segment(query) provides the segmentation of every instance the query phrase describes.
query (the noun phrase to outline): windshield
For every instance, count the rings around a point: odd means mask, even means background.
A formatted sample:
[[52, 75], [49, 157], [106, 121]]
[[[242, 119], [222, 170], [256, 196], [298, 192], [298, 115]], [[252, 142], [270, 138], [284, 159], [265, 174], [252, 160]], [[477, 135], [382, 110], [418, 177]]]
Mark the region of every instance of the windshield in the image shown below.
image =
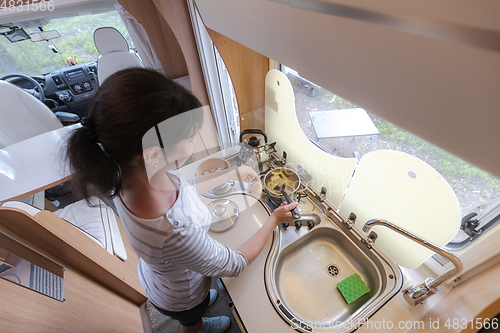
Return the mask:
[[[131, 48], [135, 47], [117, 11], [111, 11], [106, 13], [53, 19], [42, 28], [46, 30], [57, 30], [61, 37], [47, 41], [34, 42], [28, 40], [12, 43], [3, 36], [0, 36], [0, 76], [13, 73], [19, 73], [29, 75], [41, 75], [67, 66], [66, 57], [75, 56], [79, 64], [98, 60], [99, 53], [94, 45], [93, 34], [97, 28], [107, 26], [114, 27], [122, 33]], [[37, 28], [25, 29], [28, 34], [39, 31]], [[53, 52], [51, 45], [55, 47], [58, 53]]]

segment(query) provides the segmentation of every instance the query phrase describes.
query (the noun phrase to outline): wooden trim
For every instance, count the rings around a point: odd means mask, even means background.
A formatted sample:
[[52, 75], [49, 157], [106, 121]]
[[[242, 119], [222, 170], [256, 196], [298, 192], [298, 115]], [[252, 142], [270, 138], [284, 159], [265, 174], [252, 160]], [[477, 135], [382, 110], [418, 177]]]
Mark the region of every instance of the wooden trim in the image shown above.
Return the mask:
[[171, 79], [175, 79], [189, 74], [188, 67], [182, 50], [177, 39], [169, 25], [158, 11], [155, 4], [150, 0], [144, 0], [140, 1], [132, 0], [119, 0], [118, 2], [143, 26], [154, 49], [162, 65], [165, 74]]
[[269, 69], [269, 58], [246, 47], [225, 36], [207, 28], [208, 33], [220, 54], [230, 75], [236, 95], [240, 116], [240, 124], [241, 130], [253, 128], [265, 129], [265, 120], [264, 116], [265, 106], [265, 79]]
[[4, 263], [12, 267], [16, 267], [19, 258], [18, 256], [8, 251], [4, 248], [2, 247], [6, 247], [4, 243], [0, 242], [0, 252], [0, 264]]
[[128, 260], [124, 262], [112, 255], [79, 230], [75, 228], [69, 223], [48, 211], [42, 211], [36, 215], [36, 219], [22, 210], [11, 208], [0, 207], [0, 225], [15, 234], [33, 244], [62, 261], [70, 264], [108, 288], [139, 305], [145, 302], [147, 298], [143, 292], [137, 273], [137, 257], [131, 248], [120, 222], [119, 226], [128, 256]]
[[280, 63], [270, 58], [269, 59], [269, 70], [276, 69], [276, 70], [280, 70]]
[[[204, 105], [209, 105], [208, 95], [206, 89], [203, 73], [187, 3], [181, 0], [170, 0], [166, 1], [156, 0], [145, 0], [140, 2], [132, 0], [119, 0], [120, 4], [143, 25], [168, 77], [173, 79], [189, 75], [192, 92], [200, 101]], [[206, 116], [204, 125], [197, 141], [210, 148], [206, 150], [212, 153], [221, 148], [211, 148], [219, 145], [212, 114], [210, 118]]]
[[59, 209], [58, 208], [57, 206], [56, 206], [46, 198], [45, 199], [45, 210], [47, 210], [51, 212], [53, 212]]
[[146, 0], [142, 1], [128, 0], [119, 0], [120, 4], [143, 25], [168, 77], [172, 79], [178, 78], [187, 75], [190, 77], [191, 89], [193, 93], [200, 101], [204, 106], [209, 104], [205, 83], [188, 8], [187, 3], [181, 0]]
[[[478, 330], [474, 325], [476, 322], [476, 318], [477, 318], [479, 322], [484, 323], [486, 319], [490, 319], [490, 320], [499, 314], [500, 314], [500, 299], [497, 299], [497, 300], [493, 302], [484, 309], [476, 316], [474, 317], [472, 321], [472, 325], [468, 324], [467, 328], [463, 329], [460, 333], [474, 333], [478, 331]], [[499, 324], [498, 321], [497, 324]]]
[[20, 243], [11, 237], [0, 232], [0, 246], [4, 249], [48, 271], [62, 278], [64, 277], [63, 271], [63, 267], [41, 255], [28, 247]]
[[[453, 288], [433, 307], [420, 319], [425, 325], [424, 330], [433, 331], [429, 323], [439, 321], [442, 330], [446, 321], [450, 319], [453, 324], [453, 319], [457, 318], [461, 321], [468, 321], [468, 326], [464, 330], [462, 327], [446, 329], [447, 331], [454, 332], [477, 332], [478, 329], [470, 327], [470, 319], [475, 323], [475, 318], [480, 318], [482, 323], [488, 318], [492, 318], [500, 312], [500, 281], [498, 277], [500, 274], [500, 263], [493, 266], [461, 284]], [[414, 329], [409, 332], [418, 332]]]
[[209, 103], [205, 82], [198, 51], [188, 6], [186, 0], [153, 0], [160, 14], [165, 18], [177, 40], [184, 55], [190, 78], [192, 92], [200, 101], [204, 105], [208, 105]]
[[[8, 332], [39, 333], [68, 332], [109, 332], [132, 333], [141, 332], [143, 328], [139, 306], [106, 288], [84, 274], [65, 264], [66, 268], [64, 276], [64, 287], [65, 301], [61, 302], [29, 289], [0, 278], [1, 303], [0, 301], [0, 332]], [[48, 259], [55, 259], [49, 255]]]

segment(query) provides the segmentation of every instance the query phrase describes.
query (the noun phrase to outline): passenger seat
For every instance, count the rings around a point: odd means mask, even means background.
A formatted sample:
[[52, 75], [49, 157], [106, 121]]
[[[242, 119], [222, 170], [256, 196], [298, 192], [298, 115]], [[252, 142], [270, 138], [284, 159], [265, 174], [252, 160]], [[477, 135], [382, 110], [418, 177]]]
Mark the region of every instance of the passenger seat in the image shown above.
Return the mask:
[[130, 50], [128, 43], [122, 34], [116, 29], [112, 27], [102, 27], [95, 30], [94, 35], [94, 42], [97, 49], [101, 55], [98, 59], [97, 64], [97, 72], [98, 80], [100, 85], [110, 76], [116, 72], [127, 68], [136, 67], [144, 67], [142, 62], [134, 51]]

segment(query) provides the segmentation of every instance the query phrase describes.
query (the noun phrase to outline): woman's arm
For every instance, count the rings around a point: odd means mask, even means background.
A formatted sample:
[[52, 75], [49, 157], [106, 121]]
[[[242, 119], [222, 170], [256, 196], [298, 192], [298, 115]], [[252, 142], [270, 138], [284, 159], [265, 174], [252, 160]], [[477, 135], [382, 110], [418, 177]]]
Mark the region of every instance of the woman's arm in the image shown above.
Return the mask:
[[268, 219], [264, 226], [235, 251], [211, 238], [206, 232], [189, 224], [187, 228], [174, 229], [162, 245], [162, 260], [171, 264], [197, 272], [206, 276], [233, 277], [238, 275], [258, 256], [275, 227], [280, 223], [289, 221], [293, 221], [292, 215], [289, 211], [299, 204], [295, 202], [288, 205], [283, 205], [276, 209]]
[[199, 176], [197, 175], [196, 177], [198, 192], [200, 194], [204, 193], [230, 180], [250, 182], [253, 179], [257, 179], [258, 175], [253, 169], [247, 166], [241, 166], [239, 167], [230, 169], [222, 170], [210, 174]]
[[275, 209], [264, 225], [248, 240], [237, 249], [240, 252], [246, 257], [249, 263], [251, 263], [255, 260], [262, 250], [264, 248], [265, 244], [275, 228], [281, 223], [294, 221], [290, 212], [292, 209], [298, 206], [298, 202], [292, 202], [291, 204], [287, 204], [283, 203], [279, 208]]

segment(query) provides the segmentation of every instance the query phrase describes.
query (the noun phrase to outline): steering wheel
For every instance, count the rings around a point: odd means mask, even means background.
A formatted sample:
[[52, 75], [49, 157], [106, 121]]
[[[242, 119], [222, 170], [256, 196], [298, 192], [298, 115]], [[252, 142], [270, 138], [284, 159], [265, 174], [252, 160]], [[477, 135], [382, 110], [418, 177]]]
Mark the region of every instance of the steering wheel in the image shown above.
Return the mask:
[[0, 80], [5, 80], [10, 78], [17, 77], [30, 81], [33, 84], [34, 88], [38, 88], [38, 96], [34, 93], [36, 93], [36, 89], [34, 89], [33, 93], [27, 91], [29, 89], [22, 89], [24, 90], [36, 97], [38, 97], [41, 102], [44, 102], [45, 98], [44, 93], [44, 91], [40, 84], [35, 80], [29, 76], [23, 74], [19, 74], [16, 73], [12, 74], [8, 74], [1, 77], [0, 76]]

